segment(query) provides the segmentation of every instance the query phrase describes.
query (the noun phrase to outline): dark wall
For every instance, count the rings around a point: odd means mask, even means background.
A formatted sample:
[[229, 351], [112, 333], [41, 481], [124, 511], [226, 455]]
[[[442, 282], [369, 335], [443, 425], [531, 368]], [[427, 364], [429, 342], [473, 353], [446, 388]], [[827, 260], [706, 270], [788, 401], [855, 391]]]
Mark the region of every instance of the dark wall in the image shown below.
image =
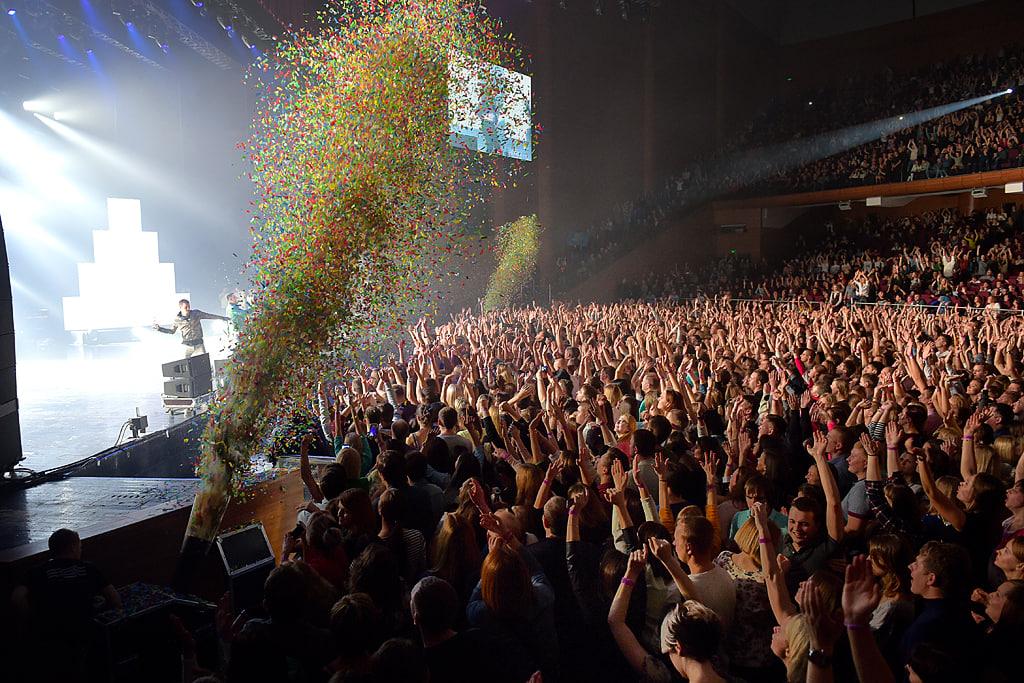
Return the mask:
[[604, 16], [595, 16], [591, 3], [574, 2], [563, 10], [553, 2], [526, 3], [519, 0], [489, 0], [488, 12], [501, 18], [531, 56], [535, 118], [543, 128], [535, 155], [522, 186], [496, 197], [492, 207], [492, 222], [499, 224], [528, 212], [537, 211], [551, 241], [561, 243], [569, 232], [605, 218], [615, 204], [655, 188], [687, 158], [711, 148], [715, 141], [722, 77], [718, 69], [720, 18], [710, 3], [662, 3], [647, 22], [621, 20], [609, 2]]
[[776, 48], [733, 9], [719, 2], [662, 3], [645, 23], [635, 19], [625, 22], [612, 11], [595, 17], [590, 3], [572, 3], [564, 11], [551, 2], [524, 3], [513, 0], [490, 0], [488, 10], [503, 19], [532, 56], [535, 116], [543, 129], [532, 167], [522, 187], [494, 198], [491, 218], [496, 225], [528, 212], [537, 211], [547, 231], [544, 268], [550, 267], [552, 252], [560, 249], [569, 233], [606, 218], [616, 204], [657, 188], [689, 159], [708, 152], [748, 121], [773, 84], [766, 74], [775, 72]]

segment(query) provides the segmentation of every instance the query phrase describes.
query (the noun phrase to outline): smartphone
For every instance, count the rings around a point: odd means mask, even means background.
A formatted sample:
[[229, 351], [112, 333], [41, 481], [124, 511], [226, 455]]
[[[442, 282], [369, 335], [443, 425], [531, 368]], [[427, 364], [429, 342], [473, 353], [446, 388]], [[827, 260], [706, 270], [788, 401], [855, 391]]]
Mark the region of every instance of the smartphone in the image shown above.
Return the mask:
[[369, 435], [375, 439], [378, 435], [379, 430], [377, 425], [371, 425], [369, 429]]

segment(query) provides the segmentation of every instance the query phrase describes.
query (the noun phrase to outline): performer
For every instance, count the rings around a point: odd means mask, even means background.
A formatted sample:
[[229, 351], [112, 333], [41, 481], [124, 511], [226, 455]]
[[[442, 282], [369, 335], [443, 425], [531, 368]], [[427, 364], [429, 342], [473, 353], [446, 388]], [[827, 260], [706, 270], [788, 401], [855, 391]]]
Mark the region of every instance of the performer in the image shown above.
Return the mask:
[[175, 334], [180, 329], [182, 333], [182, 342], [185, 359], [194, 355], [207, 353], [205, 348], [201, 321], [205, 319], [212, 319], [228, 321], [230, 318], [191, 309], [189, 300], [183, 298], [179, 303], [179, 312], [175, 317], [173, 325], [169, 328], [154, 323], [153, 328], [166, 334]]
[[237, 292], [230, 292], [227, 297], [227, 307], [226, 312], [231, 324], [233, 336], [236, 337], [241, 332], [250, 309], [246, 304], [243, 297]]

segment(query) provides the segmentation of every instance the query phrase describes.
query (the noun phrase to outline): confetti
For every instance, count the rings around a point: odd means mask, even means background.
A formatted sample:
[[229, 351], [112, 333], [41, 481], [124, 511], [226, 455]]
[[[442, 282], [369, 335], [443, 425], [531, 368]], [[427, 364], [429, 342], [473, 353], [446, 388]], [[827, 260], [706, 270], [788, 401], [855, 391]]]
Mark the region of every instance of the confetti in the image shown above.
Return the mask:
[[[447, 273], [446, 256], [477, 249], [467, 229], [472, 209], [519, 173], [519, 162], [460, 149], [449, 142], [450, 101], [492, 101], [507, 87], [482, 72], [471, 93], [455, 92], [464, 85], [449, 81], [449, 62], [454, 56], [524, 71], [522, 54], [497, 22], [473, 0], [353, 0], [329, 3], [310, 28], [287, 34], [245, 76], [260, 96], [249, 140], [240, 147], [250, 166], [256, 197], [250, 212], [253, 246], [246, 273], [254, 288], [254, 305], [229, 364], [230, 389], [212, 405], [198, 466], [203, 485], [194, 503], [187, 534], [212, 541], [231, 496], [237, 494], [254, 458], [299, 414], [308, 412], [311, 389], [322, 379], [341, 377], [406, 324], [430, 312], [440, 296], [435, 283]], [[526, 263], [518, 256], [514, 273]], [[521, 248], [515, 237], [511, 254]]]
[[536, 214], [524, 216], [499, 228], [497, 232], [497, 244], [498, 264], [490, 279], [483, 301], [483, 310], [488, 311], [513, 305], [533, 275], [540, 246], [541, 227]]

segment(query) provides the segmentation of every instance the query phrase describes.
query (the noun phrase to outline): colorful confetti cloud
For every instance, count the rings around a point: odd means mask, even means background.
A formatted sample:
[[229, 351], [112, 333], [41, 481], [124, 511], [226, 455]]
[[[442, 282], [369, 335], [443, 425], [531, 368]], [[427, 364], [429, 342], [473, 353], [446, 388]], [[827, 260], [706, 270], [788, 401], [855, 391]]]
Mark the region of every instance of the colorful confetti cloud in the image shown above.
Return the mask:
[[317, 16], [316, 27], [292, 33], [254, 67], [248, 78], [261, 94], [250, 140], [244, 146], [257, 196], [252, 212], [253, 253], [248, 268], [255, 289], [254, 306], [231, 359], [229, 391], [216, 402], [205, 432], [199, 470], [204, 483], [194, 503], [187, 535], [210, 541], [215, 535], [228, 502], [271, 432], [308, 408], [311, 391], [321, 379], [338, 377], [364, 360], [373, 340], [387, 339], [429, 308], [446, 254], [457, 250], [472, 210], [517, 173], [518, 162], [460, 149], [449, 140], [450, 100], [491, 102], [506, 86], [482, 72], [471, 93], [458, 91], [463, 85], [448, 78], [452, 56], [523, 70], [522, 57], [509, 35], [472, 0], [355, 0], [333, 3]]

